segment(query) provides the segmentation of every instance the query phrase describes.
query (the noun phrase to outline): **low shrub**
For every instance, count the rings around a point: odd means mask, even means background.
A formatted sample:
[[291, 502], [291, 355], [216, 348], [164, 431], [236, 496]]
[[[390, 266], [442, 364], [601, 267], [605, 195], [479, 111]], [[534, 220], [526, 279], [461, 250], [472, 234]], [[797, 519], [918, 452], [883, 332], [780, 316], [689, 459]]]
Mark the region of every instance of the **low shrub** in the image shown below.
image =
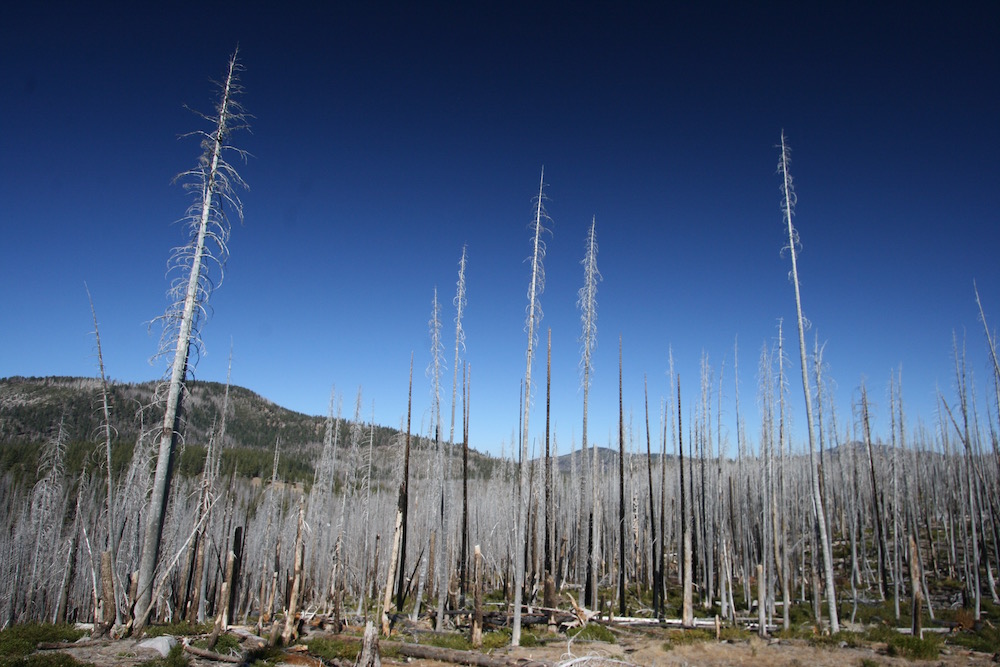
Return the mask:
[[67, 624], [59, 625], [32, 623], [21, 625], [14, 625], [0, 632], [0, 656], [7, 659], [15, 657], [25, 656], [33, 652], [39, 643], [46, 642], [72, 642], [87, 634]]
[[616, 643], [617, 640], [614, 634], [606, 627], [598, 623], [590, 623], [581, 627], [572, 628], [567, 631], [567, 635], [582, 640], [599, 641], [609, 643]]
[[307, 646], [309, 652], [314, 655], [328, 661], [339, 660], [348, 660], [352, 662], [356, 660], [361, 648], [361, 642], [341, 639], [325, 638], [316, 638], [308, 641]]

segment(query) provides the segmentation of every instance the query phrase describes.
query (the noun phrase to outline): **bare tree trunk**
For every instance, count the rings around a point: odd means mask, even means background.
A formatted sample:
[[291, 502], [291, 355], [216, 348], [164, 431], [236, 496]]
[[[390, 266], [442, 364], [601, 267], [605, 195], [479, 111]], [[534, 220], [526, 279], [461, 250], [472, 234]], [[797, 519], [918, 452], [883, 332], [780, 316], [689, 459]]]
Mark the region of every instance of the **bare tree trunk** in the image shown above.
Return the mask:
[[691, 518], [688, 506], [684, 475], [684, 459], [680, 377], [678, 373], [677, 378], [677, 409], [680, 485], [681, 525], [683, 554], [682, 577], [682, 626], [687, 627], [693, 627], [694, 623], [693, 610], [693, 589]]
[[[586, 461], [588, 457], [588, 426], [589, 392], [591, 381], [592, 355], [596, 342], [596, 304], [597, 282], [602, 278], [597, 267], [596, 217], [594, 217], [588, 233], [586, 251], [582, 263], [584, 267], [584, 286], [579, 290], [577, 304], [581, 311], [582, 331], [581, 337], [582, 349], [580, 364], [582, 373], [583, 406], [581, 460]], [[596, 477], [596, 449], [595, 449], [589, 478], [591, 495], [588, 517], [588, 543], [584, 595], [587, 603], [596, 608], [597, 596], [597, 558], [596, 519], [595, 515], [597, 504]], [[583, 506], [583, 494], [581, 494], [581, 510]]]
[[862, 416], [866, 446], [868, 455], [872, 496], [873, 513], [875, 521], [878, 556], [878, 569], [880, 597], [884, 601], [888, 595], [887, 564], [887, 549], [883, 519], [883, 509], [878, 489], [870, 427], [866, 389], [863, 383], [861, 388]]
[[[105, 372], [98, 322], [93, 301], [87, 288], [88, 299], [90, 303], [94, 324], [102, 392], [101, 397], [101, 406], [102, 420], [100, 428], [104, 443], [107, 479], [106, 498], [107, 505], [108, 541], [112, 564], [117, 560], [118, 550], [118, 527], [115, 519], [114, 484], [112, 473], [112, 465], [111, 418], [109, 402], [109, 390]], [[121, 611], [118, 605], [117, 583], [112, 575], [112, 600], [115, 612], [114, 624], [119, 624], [121, 620]], [[74, 547], [76, 538], [74, 533]]]
[[231, 592], [233, 583], [236, 555], [231, 549], [227, 554], [224, 578], [219, 592], [216, 617], [213, 630], [208, 641], [208, 650], [213, 650], [219, 636], [228, 629], [230, 604], [232, 596]]
[[373, 623], [369, 620], [366, 624], [363, 638], [361, 651], [355, 664], [355, 667], [381, 667], [381, 663], [379, 645], [378, 634]]
[[768, 637], [767, 629], [765, 584], [764, 579], [763, 564], [757, 564], [756, 569], [757, 581], [758, 627], [758, 635], [762, 638]]
[[528, 295], [527, 345], [523, 416], [522, 424], [518, 504], [518, 519], [517, 523], [515, 576], [511, 646], [515, 647], [520, 646], [522, 590], [525, 572], [525, 555], [521, 545], [526, 544], [527, 513], [529, 500], [527, 474], [528, 458], [527, 451], [530, 436], [529, 423], [532, 385], [531, 378], [538, 323], [541, 318], [541, 312], [538, 299], [544, 284], [544, 273], [542, 263], [545, 251], [545, 246], [541, 236], [544, 230], [542, 222], [546, 216], [543, 206], [544, 170], [543, 168], [536, 205], [532, 262], [532, 272]]
[[101, 552], [101, 585], [103, 612], [101, 623], [104, 626], [99, 634], [95, 627], [95, 634], [102, 635], [112, 628], [115, 621], [115, 603], [113, 567], [112, 555], [110, 551]]
[[648, 394], [648, 386], [646, 377], [644, 375], [644, 398], [647, 451], [647, 463], [650, 523], [650, 541], [653, 596], [653, 613], [654, 617], [660, 618], [660, 576], [659, 563], [657, 557], [657, 543], [656, 520], [652, 467], [651, 446], [651, 439], [649, 423]]
[[301, 496], [299, 506], [298, 521], [294, 551], [294, 572], [288, 607], [285, 617], [285, 622], [282, 637], [283, 644], [288, 645], [297, 635], [297, 623], [296, 618], [302, 582], [302, 568], [304, 555], [303, 533], [305, 505], [303, 496]]
[[624, 450], [625, 446], [624, 435], [623, 403], [622, 386], [622, 339], [619, 335], [619, 479], [619, 613], [622, 617], [627, 616], [626, 604], [625, 541], [626, 534], [625, 523], [625, 495], [624, 472]]
[[409, 479], [411, 433], [412, 399], [413, 355], [411, 351], [409, 381], [407, 419], [407, 427], [405, 443], [403, 477], [400, 505], [402, 510], [402, 523], [400, 547], [399, 576], [396, 593], [396, 609], [402, 613], [405, 600], [406, 588], [405, 574], [406, 568], [407, 533], [408, 519]]
[[815, 450], [815, 440], [812, 404], [812, 395], [809, 387], [804, 332], [804, 322], [797, 269], [797, 235], [792, 222], [795, 200], [796, 200], [788, 167], [790, 159], [790, 152], [782, 131], [780, 171], [783, 177], [782, 190], [784, 194], [783, 210], [787, 224], [796, 305], [802, 379], [806, 409], [810, 463], [814, 504], [819, 526], [824, 565], [831, 630], [834, 635], [839, 631], [839, 621], [837, 609], [831, 543], [827, 532], [825, 502], [820, 489]]
[[[225, 256], [228, 225], [222, 211], [223, 201], [233, 204], [237, 214], [242, 215], [238, 199], [231, 189], [231, 184], [242, 184], [242, 180], [223, 157], [228, 133], [243, 120], [240, 107], [231, 97], [240, 91], [237, 76], [240, 67], [235, 52], [230, 60], [221, 98], [215, 131], [202, 142], [205, 150], [198, 167], [188, 174], [194, 176], [201, 193], [196, 206], [191, 210], [190, 219], [193, 235], [192, 243], [177, 259], [190, 270], [183, 284], [184, 295], [176, 310], [168, 312], [164, 332], [175, 346], [162, 426], [159, 436], [159, 449], [138, 573], [138, 587], [135, 607], [134, 632], [140, 636], [148, 619], [163, 527], [169, 498], [174, 454], [179, 438], [184, 387], [189, 368], [190, 347], [196, 338], [195, 322], [203, 307], [210, 289], [205, 262], [210, 257], [221, 261]], [[217, 244], [219, 249], [211, 253], [208, 248], [209, 239]], [[177, 318], [176, 329], [172, 319]]]
[[555, 590], [553, 578], [554, 567], [552, 542], [553, 522], [553, 507], [554, 503], [552, 473], [552, 459], [550, 445], [551, 387], [551, 328], [549, 328], [547, 342], [546, 408], [545, 439], [545, 467], [544, 476], [545, 525], [544, 546], [543, 583], [544, 588], [543, 601], [544, 606], [551, 609], [555, 607]]
[[460, 605], [464, 607], [465, 603], [467, 586], [468, 548], [469, 528], [468, 497], [468, 467], [469, 445], [469, 407], [470, 387], [469, 383], [470, 367], [467, 363], [463, 370], [463, 465], [463, 511], [462, 516], [460, 562]]
[[474, 610], [471, 640], [474, 648], [482, 648], [483, 636], [482, 586], [483, 587], [482, 557], [480, 545], [476, 544], [474, 550], [474, 556], [475, 560], [474, 569]]
[[909, 554], [910, 574], [912, 601], [911, 613], [912, 617], [911, 634], [915, 637], [923, 638], [922, 631], [922, 603], [923, 599], [921, 583], [920, 564], [915, 536], [912, 532], [909, 536]]
[[787, 553], [787, 511], [785, 490], [785, 406], [784, 393], [785, 381], [782, 325], [779, 320], [778, 353], [778, 373], [779, 421], [778, 438], [779, 464], [777, 473], [778, 481], [770, 480], [776, 488], [771, 491], [772, 524], [774, 528], [773, 537], [774, 555], [777, 579], [782, 589], [782, 622], [784, 631], [790, 630], [790, 605], [789, 564]]
[[397, 560], [401, 538], [403, 515], [403, 504], [405, 500], [405, 492], [401, 483], [399, 494], [394, 533], [393, 544], [390, 558], [382, 608], [382, 632], [385, 637], [390, 637], [390, 623], [388, 614], [390, 610], [393, 584], [396, 573]]

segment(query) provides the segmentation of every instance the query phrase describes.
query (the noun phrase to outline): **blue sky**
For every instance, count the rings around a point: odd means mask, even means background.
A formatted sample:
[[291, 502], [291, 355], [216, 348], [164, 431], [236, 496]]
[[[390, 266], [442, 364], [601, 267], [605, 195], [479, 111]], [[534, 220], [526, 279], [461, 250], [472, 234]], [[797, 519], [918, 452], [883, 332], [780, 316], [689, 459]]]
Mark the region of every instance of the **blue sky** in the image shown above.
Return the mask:
[[[908, 420], [933, 424], [936, 391], [953, 392], [952, 332], [967, 339], [970, 370], [986, 379], [987, 361], [972, 290], [975, 279], [993, 326], [1000, 322], [1000, 8], [994, 3], [789, 3], [760, 8], [751, 3], [327, 3], [321, 8], [175, 3], [127, 6], [40, 2], [7, 9], [0, 33], [0, 216], [4, 240], [0, 268], [7, 306], [0, 331], [0, 375], [94, 375], [97, 369], [85, 280], [97, 306], [108, 375], [122, 381], [158, 378], [164, 364], [148, 364], [159, 337], [146, 324], [165, 310], [169, 250], [185, 240], [179, 220], [190, 200], [171, 179], [198, 159], [197, 141], [179, 135], [204, 127], [184, 105], [209, 112], [228, 56], [239, 43], [252, 130], [232, 139], [254, 156], [243, 167], [246, 224], [233, 228], [224, 284], [213, 296], [197, 378], [224, 381], [231, 340], [234, 381], [294, 410], [323, 415], [334, 384], [349, 414], [361, 385], [366, 417], [396, 427], [405, 416], [408, 363], [414, 353], [414, 429], [427, 428], [430, 401], [428, 320], [435, 286], [443, 299], [446, 406], [450, 402], [455, 280], [463, 243], [468, 245], [466, 351], [472, 369], [471, 442], [497, 454], [517, 430], [519, 381], [523, 376], [532, 201], [543, 164], [550, 225], [541, 335], [553, 328], [553, 420], [561, 452], [580, 440], [579, 313], [575, 306], [587, 227], [596, 215], [601, 273], [589, 437], [600, 444], [617, 444], [617, 338], [623, 340], [625, 408], [641, 435], [643, 375], [654, 411], [669, 391], [668, 351], [682, 377], [687, 412], [694, 406], [702, 354], [724, 380], [723, 421], [733, 447], [733, 344], [739, 338], [742, 405], [753, 441], [757, 435], [757, 363], [763, 345], [774, 345], [779, 318], [786, 322], [797, 448], [804, 432], [788, 254], [784, 254], [776, 144], [783, 128], [793, 149], [803, 304], [835, 381], [842, 425], [861, 381], [867, 381], [879, 432], [887, 432], [887, 376], [901, 365]], [[544, 425], [544, 351], [537, 357], [533, 439]]]

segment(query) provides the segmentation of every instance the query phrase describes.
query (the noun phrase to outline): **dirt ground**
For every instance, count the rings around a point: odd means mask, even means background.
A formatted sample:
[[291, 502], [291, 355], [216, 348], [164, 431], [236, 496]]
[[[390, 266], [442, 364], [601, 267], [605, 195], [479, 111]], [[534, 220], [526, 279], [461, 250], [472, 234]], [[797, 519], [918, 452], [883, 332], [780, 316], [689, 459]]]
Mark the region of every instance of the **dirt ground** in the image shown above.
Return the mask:
[[[678, 645], [666, 651], [662, 638], [646, 635], [629, 635], [621, 638], [617, 644], [590, 642], [552, 643], [542, 647], [525, 647], [493, 653], [515, 660], [540, 660], [554, 664], [579, 658], [589, 657], [594, 659], [573, 663], [579, 667], [596, 667], [601, 664], [608, 665], [615, 661], [650, 667], [675, 665], [712, 667], [747, 666], [763, 665], [767, 667], [826, 667], [859, 666], [866, 660], [885, 666], [940, 665], [946, 667], [993, 667], [997, 665], [992, 655], [947, 647], [942, 655], [931, 661], [914, 661], [886, 655], [883, 647], [876, 645], [872, 648], [830, 648], [814, 647], [801, 640], [765, 641], [757, 639], [731, 643], [709, 641]], [[108, 667], [131, 667], [159, 656], [155, 651], [140, 647], [130, 639], [83, 647], [60, 649], [78, 660]], [[305, 653], [289, 653], [285, 664], [323, 666], [322, 661]], [[450, 664], [426, 660], [398, 661], [386, 659], [382, 664], [415, 667], [443, 667]], [[219, 666], [227, 663], [214, 662], [190, 656], [192, 667]]]
[[522, 648], [512, 652], [512, 656], [556, 662], [568, 660], [574, 657], [595, 656], [649, 667], [674, 665], [712, 667], [746, 666], [787, 667], [827, 667], [860, 666], [865, 659], [884, 666], [942, 665], [948, 667], [997, 667], [991, 655], [947, 648], [948, 653], [930, 661], [915, 661], [885, 655], [884, 646], [871, 648], [832, 648], [814, 647], [802, 640], [765, 641], [755, 638], [748, 641], [730, 643], [709, 641], [678, 645], [665, 651], [663, 639], [646, 636], [622, 637], [617, 645], [597, 642], [574, 643], [569, 646], [552, 644], [538, 649]]

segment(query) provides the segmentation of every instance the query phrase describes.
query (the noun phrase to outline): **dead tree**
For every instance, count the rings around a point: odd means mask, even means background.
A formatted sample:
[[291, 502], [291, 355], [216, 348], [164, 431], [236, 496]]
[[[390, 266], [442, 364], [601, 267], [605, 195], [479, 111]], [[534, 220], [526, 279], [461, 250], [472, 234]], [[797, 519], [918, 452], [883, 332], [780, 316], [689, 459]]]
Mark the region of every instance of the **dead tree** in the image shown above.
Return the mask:
[[529, 422], [532, 387], [532, 368], [537, 337], [537, 328], [542, 316], [539, 299], [544, 286], [544, 276], [543, 261], [545, 253], [545, 245], [542, 235], [545, 230], [543, 223], [548, 217], [544, 209], [544, 168], [540, 180], [539, 192], [535, 204], [535, 212], [533, 224], [533, 250], [531, 264], [531, 277], [529, 285], [526, 329], [527, 333], [527, 345], [523, 413], [521, 428], [521, 437], [518, 506], [518, 520], [516, 526], [516, 551], [513, 618], [511, 645], [515, 647], [520, 646], [522, 591], [525, 573], [525, 554], [520, 545], [527, 544], [528, 494], [528, 458]]
[[792, 221], [796, 199], [793, 187], [792, 178], [788, 169], [790, 161], [790, 151], [782, 131], [779, 170], [783, 178], [781, 189], [784, 196], [782, 208], [787, 228], [796, 306], [802, 381], [806, 410], [811, 478], [812, 482], [813, 503], [819, 528], [831, 628], [831, 633], [839, 633], [839, 623], [834, 582], [832, 550], [826, 526], [825, 500], [821, 492], [819, 476], [815, 452], [815, 439], [812, 403], [812, 393], [809, 386], [804, 332], [805, 322], [802, 311], [800, 289], [797, 269], [798, 235]]
[[216, 126], [211, 133], [201, 133], [203, 153], [196, 168], [180, 175], [196, 196], [187, 216], [191, 237], [189, 243], [175, 251], [171, 265], [187, 273], [173, 283], [170, 292], [177, 300], [163, 317], [164, 326], [161, 348], [165, 354], [173, 355], [164, 404], [164, 416], [159, 435], [159, 449], [139, 565], [137, 597], [135, 606], [134, 631], [140, 635], [147, 622], [171, 484], [173, 457], [179, 441], [185, 383], [188, 375], [191, 348], [198, 343], [198, 325], [205, 313], [206, 304], [214, 283], [209, 277], [209, 259], [222, 263], [226, 257], [229, 224], [223, 208], [227, 207], [242, 219], [242, 207], [234, 188], [245, 184], [225, 157], [225, 153], [234, 150], [227, 142], [231, 132], [245, 124], [245, 115], [234, 97], [242, 90], [237, 80], [241, 68], [235, 51], [230, 60], [214, 122]]

